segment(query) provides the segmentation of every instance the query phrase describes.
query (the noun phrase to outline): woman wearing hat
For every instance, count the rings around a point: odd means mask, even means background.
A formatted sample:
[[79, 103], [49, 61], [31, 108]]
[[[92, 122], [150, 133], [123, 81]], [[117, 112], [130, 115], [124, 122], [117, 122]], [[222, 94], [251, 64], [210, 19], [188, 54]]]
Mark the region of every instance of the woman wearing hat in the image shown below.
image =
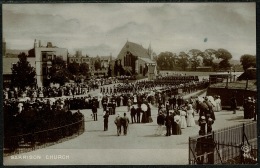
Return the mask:
[[180, 125], [181, 119], [178, 111], [177, 110], [174, 116], [174, 119], [172, 133], [174, 135], [181, 135], [182, 133]]
[[187, 125], [188, 127], [192, 127], [195, 126], [195, 121], [193, 116], [194, 112], [194, 111], [191, 104], [188, 104], [187, 111]]
[[180, 124], [182, 129], [186, 128], [187, 127], [186, 116], [186, 114], [187, 116], [186, 111], [180, 110], [179, 109], [181, 118], [181, 123]]
[[215, 99], [216, 106], [215, 107], [215, 111], [218, 112], [222, 110], [221, 105], [221, 101], [220, 96], [216, 96], [216, 101]]

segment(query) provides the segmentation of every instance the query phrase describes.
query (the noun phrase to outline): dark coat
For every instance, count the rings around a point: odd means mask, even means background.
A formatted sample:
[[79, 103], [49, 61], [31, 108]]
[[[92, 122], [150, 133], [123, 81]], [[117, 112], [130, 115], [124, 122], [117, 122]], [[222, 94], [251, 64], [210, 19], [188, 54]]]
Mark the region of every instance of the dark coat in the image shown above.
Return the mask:
[[164, 123], [165, 119], [163, 115], [159, 115], [157, 118], [157, 124], [160, 125], [164, 125]]

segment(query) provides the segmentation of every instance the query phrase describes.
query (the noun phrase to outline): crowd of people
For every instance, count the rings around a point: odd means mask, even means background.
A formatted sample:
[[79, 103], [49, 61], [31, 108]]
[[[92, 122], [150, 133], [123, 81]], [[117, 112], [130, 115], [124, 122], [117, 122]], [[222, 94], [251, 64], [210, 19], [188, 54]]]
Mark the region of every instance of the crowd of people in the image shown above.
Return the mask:
[[[36, 142], [41, 143], [45, 143], [55, 141], [65, 137], [70, 136], [78, 131], [79, 125], [77, 124], [73, 125], [70, 127], [63, 127], [63, 126], [72, 124], [79, 121], [83, 119], [83, 114], [79, 112], [72, 113], [68, 108], [67, 102], [62, 100], [58, 100], [54, 102], [47, 99], [40, 99], [33, 102], [29, 101], [23, 102], [19, 102], [15, 100], [5, 100], [3, 104], [4, 122], [5, 127], [4, 128], [4, 140], [5, 148], [8, 148], [12, 151], [16, 149], [19, 145], [19, 143], [29, 143], [33, 146]], [[62, 129], [55, 129], [60, 128]]]
[[[40, 115], [51, 114], [71, 114], [65, 112], [72, 110], [87, 109], [91, 109], [94, 122], [98, 120], [98, 108], [102, 108], [104, 123], [104, 131], [108, 131], [108, 122], [109, 116], [117, 114], [116, 108], [122, 106], [127, 106], [126, 115], [129, 111], [130, 118], [127, 123], [147, 123], [152, 122], [151, 111], [151, 106], [158, 106], [158, 112], [157, 121], [158, 127], [155, 135], [162, 135], [162, 128], [166, 126], [166, 136], [182, 134], [182, 130], [186, 128], [195, 126], [194, 114], [198, 112], [199, 116], [198, 123], [200, 127], [200, 135], [211, 133], [215, 118], [214, 112], [222, 110], [220, 96], [215, 96], [214, 100], [210, 100], [206, 97], [200, 100], [196, 97], [192, 97], [188, 100], [184, 100], [183, 95], [207, 88], [209, 84], [208, 80], [199, 81], [197, 76], [164, 76], [152, 81], [139, 81], [120, 84], [109, 87], [103, 86], [106, 80], [96, 80], [102, 82], [97, 84], [100, 89], [100, 93], [95, 96], [90, 94], [86, 95], [90, 89], [84, 91], [85, 85], [74, 85], [56, 88], [47, 87], [49, 88], [27, 89], [26, 94], [32, 99], [22, 102], [18, 100], [19, 91], [15, 90], [10, 90], [4, 91], [5, 98], [4, 105], [4, 109], [6, 116], [28, 116], [38, 114], [38, 111], [45, 111]], [[244, 104], [245, 118], [254, 118], [256, 101], [249, 97]], [[80, 95], [85, 94], [79, 97], [55, 98], [49, 98], [52, 97], [66, 95]], [[125, 124], [118, 121], [115, 125], [120, 125], [126, 128]], [[236, 101], [232, 99], [232, 107], [236, 105]], [[215, 105], [211, 104], [214, 101]], [[122, 118], [124, 117], [116, 116]]]
[[12, 88], [7, 88], [3, 90], [3, 99], [16, 99], [20, 97], [39, 98], [55, 97], [68, 96], [85, 95], [89, 93], [91, 91], [95, 91], [95, 89], [97, 89], [101, 86], [118, 83], [117, 82], [119, 81], [115, 78], [110, 77], [112, 78], [96, 78], [91, 79], [87, 82], [81, 83], [67, 83], [63, 86], [58, 86], [38, 87], [39, 88], [32, 87], [28, 87], [24, 89]]

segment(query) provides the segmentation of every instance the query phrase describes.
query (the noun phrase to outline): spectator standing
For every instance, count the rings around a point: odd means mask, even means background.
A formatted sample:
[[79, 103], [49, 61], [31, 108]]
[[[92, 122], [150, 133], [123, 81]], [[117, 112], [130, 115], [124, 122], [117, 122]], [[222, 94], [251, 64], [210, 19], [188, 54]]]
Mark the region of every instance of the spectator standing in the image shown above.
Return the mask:
[[94, 103], [93, 105], [92, 108], [93, 118], [94, 116], [94, 121], [97, 121], [97, 107]]
[[124, 130], [124, 135], [127, 135], [127, 130], [129, 122], [129, 119], [126, 115], [126, 113], [124, 113], [124, 117], [122, 117], [121, 122], [122, 125]]
[[187, 115], [185, 111], [181, 110], [180, 109], [181, 123], [180, 124], [182, 129], [183, 129], [187, 127], [186, 116]]
[[136, 108], [135, 110], [134, 106], [132, 106], [131, 111], [131, 119], [132, 123], [136, 123]]
[[141, 111], [141, 107], [140, 106], [136, 109], [137, 119], [137, 123], [140, 123], [140, 119]]
[[162, 112], [160, 112], [157, 118], [157, 121], [158, 127], [156, 131], [155, 135], [160, 136], [158, 135], [162, 135], [163, 127], [165, 119], [165, 118]]
[[108, 129], [108, 122], [109, 114], [107, 110], [104, 116], [103, 115], [104, 121], [104, 131], [107, 131]]
[[171, 127], [172, 122], [171, 124], [171, 119], [169, 115], [169, 113], [167, 113], [167, 117], [166, 115], [165, 120], [166, 132], [166, 136], [171, 136], [171, 129], [172, 125]]
[[236, 114], [237, 102], [235, 95], [233, 95], [231, 99], [231, 109], [233, 112], [233, 114]]
[[117, 127], [117, 135], [120, 136], [121, 134], [121, 121], [122, 119], [119, 113], [117, 116], [118, 117], [116, 117], [114, 122]]
[[188, 127], [192, 127], [195, 126], [195, 120], [193, 116], [194, 112], [194, 111], [191, 104], [189, 104], [187, 108], [187, 125]]
[[174, 135], [181, 135], [182, 131], [181, 133], [180, 123], [181, 119], [178, 111], [175, 113], [173, 126], [172, 133]]

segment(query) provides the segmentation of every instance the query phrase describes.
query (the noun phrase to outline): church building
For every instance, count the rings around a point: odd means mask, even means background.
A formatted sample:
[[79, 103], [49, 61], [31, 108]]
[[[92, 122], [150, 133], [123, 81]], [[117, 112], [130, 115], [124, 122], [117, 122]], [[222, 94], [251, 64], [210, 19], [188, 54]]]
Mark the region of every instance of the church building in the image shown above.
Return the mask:
[[[153, 55], [154, 55], [152, 51], [151, 44], [149, 45], [148, 49], [144, 48], [142, 45], [127, 41], [123, 47], [118, 55], [117, 60], [117, 64], [121, 65], [126, 73], [126, 74], [130, 75], [134, 75], [134, 74], [138, 75], [147, 76], [150, 80], [154, 79], [157, 74], [156, 61], [153, 60]], [[119, 75], [116, 71], [115, 76]]]

